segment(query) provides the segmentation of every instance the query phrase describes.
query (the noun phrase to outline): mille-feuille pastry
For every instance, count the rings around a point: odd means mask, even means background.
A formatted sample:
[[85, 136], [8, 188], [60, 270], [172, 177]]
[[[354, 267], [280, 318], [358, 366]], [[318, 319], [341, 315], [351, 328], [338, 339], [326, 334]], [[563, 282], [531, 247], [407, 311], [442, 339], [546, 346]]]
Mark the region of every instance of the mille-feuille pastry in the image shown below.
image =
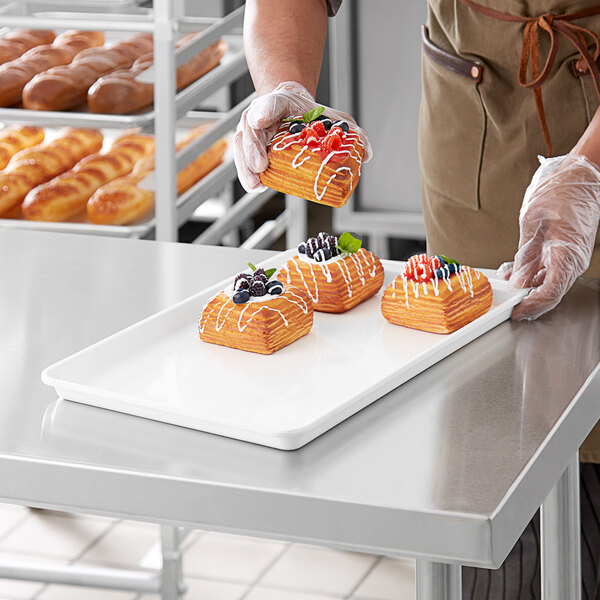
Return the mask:
[[424, 253], [410, 258], [404, 272], [395, 278], [384, 292], [381, 307], [383, 315], [390, 323], [434, 333], [447, 334], [457, 330], [486, 313], [492, 305], [493, 291], [487, 278], [479, 271], [442, 256], [427, 257]]
[[323, 107], [319, 107], [301, 116], [284, 120], [268, 146], [267, 153], [269, 164], [266, 170], [260, 174], [260, 180], [266, 186], [281, 192], [319, 203], [335, 207], [344, 205], [354, 190], [360, 177], [364, 151], [364, 146], [356, 132], [344, 121], [334, 121], [323, 114]]
[[339, 239], [335, 236], [322, 232], [315, 238], [310, 238], [298, 246], [298, 254], [287, 261], [278, 274], [280, 279], [305, 291], [312, 301], [315, 310], [322, 312], [339, 313], [347, 311], [377, 293], [384, 282], [384, 271], [379, 259], [375, 254], [364, 249], [361, 240], [349, 233], [342, 234]]
[[277, 269], [258, 269], [249, 263], [252, 271], [238, 274], [229, 288], [220, 292], [207, 303], [202, 312], [198, 325], [200, 340], [260, 354], [271, 354], [290, 344], [311, 331], [313, 320], [313, 305], [305, 291], [271, 278]]

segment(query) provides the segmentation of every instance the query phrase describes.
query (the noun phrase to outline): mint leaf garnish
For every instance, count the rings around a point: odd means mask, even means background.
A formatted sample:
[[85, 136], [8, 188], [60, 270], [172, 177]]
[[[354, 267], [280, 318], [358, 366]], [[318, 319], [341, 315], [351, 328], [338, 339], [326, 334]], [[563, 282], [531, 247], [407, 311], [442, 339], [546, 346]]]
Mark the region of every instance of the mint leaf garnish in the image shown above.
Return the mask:
[[457, 260], [449, 258], [443, 255], [439, 255], [439, 257], [443, 259], [447, 264], [453, 264], [460, 265], [460, 264]]
[[320, 106], [308, 111], [303, 115], [302, 119], [305, 123], [309, 123], [316, 119], [318, 117], [323, 113], [325, 109], [323, 106]]
[[283, 122], [300, 123], [304, 122], [302, 118], [290, 117], [292, 118], [288, 118], [282, 119]]
[[337, 247], [342, 252], [350, 253], [355, 253], [361, 248], [362, 244], [362, 240], [356, 237], [349, 232], [345, 232], [339, 237]]
[[267, 279], [270, 279], [274, 273], [275, 273], [277, 269], [276, 268], [273, 268], [266, 270], [265, 274], [266, 274]]
[[257, 267], [250, 262], [247, 263], [249, 267], [250, 267], [253, 272], [257, 270]]

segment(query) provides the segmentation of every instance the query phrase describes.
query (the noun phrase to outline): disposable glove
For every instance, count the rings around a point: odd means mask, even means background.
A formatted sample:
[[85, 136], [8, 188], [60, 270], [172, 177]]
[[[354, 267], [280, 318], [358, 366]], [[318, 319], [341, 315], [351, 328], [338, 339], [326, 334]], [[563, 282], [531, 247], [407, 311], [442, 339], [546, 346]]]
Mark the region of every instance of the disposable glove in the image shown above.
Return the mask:
[[580, 275], [589, 267], [600, 217], [600, 172], [597, 166], [582, 155], [566, 155], [547, 159], [540, 158], [540, 165], [526, 191], [519, 216], [520, 232], [519, 248], [513, 262], [503, 264], [498, 271], [499, 276], [509, 281], [509, 286], [514, 289], [531, 288], [530, 293], [513, 311], [512, 318], [516, 320], [533, 320], [555, 307]]
[[[283, 118], [301, 115], [318, 106], [312, 96], [304, 86], [294, 81], [280, 83], [273, 91], [255, 99], [243, 113], [234, 137], [234, 158], [240, 182], [246, 191], [253, 192], [267, 189], [260, 183], [259, 174], [268, 167], [267, 146], [279, 127]], [[359, 127], [351, 116], [339, 111], [326, 107], [324, 114], [335, 120], [344, 120], [357, 132], [365, 148], [365, 157], [363, 162], [368, 162], [372, 155], [371, 147], [366, 133]]]

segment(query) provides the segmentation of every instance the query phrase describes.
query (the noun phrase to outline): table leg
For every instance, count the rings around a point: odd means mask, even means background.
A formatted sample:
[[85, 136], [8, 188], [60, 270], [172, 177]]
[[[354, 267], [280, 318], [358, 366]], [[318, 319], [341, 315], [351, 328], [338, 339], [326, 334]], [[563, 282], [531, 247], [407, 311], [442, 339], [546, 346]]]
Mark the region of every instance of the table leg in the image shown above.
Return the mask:
[[184, 598], [185, 588], [183, 581], [182, 556], [180, 546], [184, 533], [181, 528], [170, 526], [161, 526], [162, 558], [163, 562], [162, 569], [160, 597], [161, 600], [180, 600]]
[[581, 600], [580, 517], [579, 478], [579, 465], [578, 454], [576, 454], [565, 471], [544, 502], [541, 508], [541, 579], [543, 600]]
[[454, 565], [431, 562], [423, 560], [417, 560], [416, 577], [416, 596], [417, 600], [462, 600], [462, 574], [460, 565]]

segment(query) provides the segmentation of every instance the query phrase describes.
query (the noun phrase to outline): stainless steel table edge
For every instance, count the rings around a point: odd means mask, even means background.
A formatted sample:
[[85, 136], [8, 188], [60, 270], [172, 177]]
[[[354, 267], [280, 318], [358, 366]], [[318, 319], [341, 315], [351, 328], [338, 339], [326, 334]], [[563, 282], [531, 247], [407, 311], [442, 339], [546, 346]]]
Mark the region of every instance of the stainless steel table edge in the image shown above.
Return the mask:
[[[551, 433], [532, 457], [510, 488], [494, 513], [490, 515], [492, 550], [491, 568], [499, 568], [530, 519], [518, 518], [517, 506], [525, 506], [532, 517], [553, 489], [541, 484], [545, 478], [558, 482], [581, 445], [596, 423], [598, 402], [600, 402], [600, 363], [589, 376], [553, 428]], [[588, 423], [585, 427], [577, 431], [578, 423]], [[573, 440], [581, 440], [578, 445]], [[524, 484], [525, 479], [529, 480], [528, 484]]]

